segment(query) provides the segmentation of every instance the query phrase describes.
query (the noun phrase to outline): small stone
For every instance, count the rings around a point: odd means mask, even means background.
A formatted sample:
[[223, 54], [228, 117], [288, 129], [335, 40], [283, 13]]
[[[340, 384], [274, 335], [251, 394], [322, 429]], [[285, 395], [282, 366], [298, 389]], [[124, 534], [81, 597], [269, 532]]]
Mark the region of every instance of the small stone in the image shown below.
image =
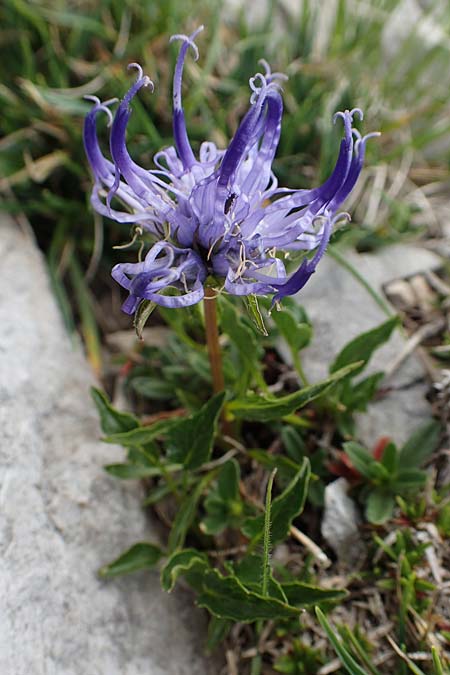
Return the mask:
[[387, 284], [385, 288], [386, 295], [395, 307], [403, 311], [411, 308], [414, 306], [416, 299], [414, 292], [409, 283], [403, 279], [397, 279]]
[[421, 309], [424, 314], [428, 314], [432, 311], [436, 301], [436, 297], [425, 277], [421, 274], [415, 275], [409, 279], [409, 284], [414, 294], [416, 301], [416, 305]]
[[359, 526], [361, 520], [355, 503], [348, 495], [349, 484], [345, 478], [340, 478], [326, 485], [324, 499], [325, 506], [321, 528], [322, 535], [329, 545], [333, 549], [341, 563], [350, 566], [357, 566], [363, 561], [365, 554], [365, 547], [360, 537]]

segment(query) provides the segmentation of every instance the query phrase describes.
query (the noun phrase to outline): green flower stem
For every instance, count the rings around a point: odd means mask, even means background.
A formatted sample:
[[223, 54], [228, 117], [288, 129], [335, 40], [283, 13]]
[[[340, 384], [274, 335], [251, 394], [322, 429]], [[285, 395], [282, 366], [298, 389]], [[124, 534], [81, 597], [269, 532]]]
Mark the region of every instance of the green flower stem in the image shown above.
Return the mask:
[[266, 495], [264, 527], [263, 548], [263, 561], [262, 584], [262, 594], [264, 597], [268, 596], [268, 586], [270, 573], [271, 569], [270, 564], [270, 546], [271, 524], [272, 489], [274, 480], [277, 471], [276, 467], [271, 473], [268, 482]]
[[348, 271], [369, 294], [388, 317], [394, 316], [393, 312], [385, 301], [381, 296], [359, 272], [334, 246], [329, 246], [327, 254], [330, 256], [340, 265]]
[[291, 350], [293, 362], [295, 368], [302, 382], [303, 386], [309, 386], [310, 383], [304, 371], [303, 367], [299, 353], [295, 350]]
[[[261, 593], [264, 597], [268, 597], [268, 587], [271, 570], [270, 561], [270, 547], [271, 525], [271, 517], [272, 495], [273, 484], [277, 469], [275, 468], [271, 473], [269, 477], [266, 493], [264, 526], [263, 545], [263, 561], [262, 578]], [[262, 658], [259, 653], [252, 659], [251, 666], [251, 675], [260, 675], [262, 671]], [[264, 621], [260, 620], [256, 622], [256, 633], [258, 637], [261, 635], [264, 625]]]
[[221, 354], [219, 343], [219, 334], [217, 320], [217, 315], [216, 292], [212, 288], [205, 287], [204, 312], [207, 346], [213, 384], [213, 389], [214, 393], [218, 393], [224, 390], [224, 383]]

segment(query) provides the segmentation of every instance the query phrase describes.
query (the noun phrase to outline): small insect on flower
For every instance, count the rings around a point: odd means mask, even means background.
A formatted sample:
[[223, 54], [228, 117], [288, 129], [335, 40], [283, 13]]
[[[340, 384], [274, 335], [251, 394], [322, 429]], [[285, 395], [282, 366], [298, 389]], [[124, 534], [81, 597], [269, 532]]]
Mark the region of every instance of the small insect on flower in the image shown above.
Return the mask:
[[[337, 212], [356, 183], [363, 165], [366, 141], [372, 134], [362, 137], [352, 126], [354, 116], [363, 117], [359, 109], [336, 113], [334, 120], [343, 119], [344, 133], [335, 167], [329, 178], [319, 187], [311, 189], [292, 189], [279, 187], [272, 166], [280, 136], [283, 107], [280, 83], [287, 78], [279, 73], [272, 73], [268, 64], [261, 60], [265, 73], [257, 73], [249, 82], [251, 90], [250, 106], [227, 149], [219, 150], [213, 142], [202, 142], [197, 158], [189, 142], [182, 103], [182, 77], [185, 58], [190, 47], [198, 59], [195, 39], [203, 26], [189, 36], [177, 35], [170, 38], [181, 42], [173, 83], [173, 125], [174, 145], [156, 153], [154, 157], [155, 169], [143, 169], [131, 158], [126, 145], [126, 130], [131, 111], [131, 101], [141, 88], [154, 86], [138, 64], [130, 64], [138, 73], [137, 79], [118, 106], [114, 119], [109, 107], [115, 100], [102, 103], [96, 98], [84, 126], [84, 145], [95, 179], [91, 200], [93, 206], [99, 213], [122, 223], [133, 223], [147, 233], [150, 247], [142, 262], [117, 264], [112, 271], [112, 277], [130, 293], [122, 309], [132, 315], [145, 298], [170, 309], [198, 303], [204, 296], [204, 285], [208, 277], [215, 279], [216, 287], [234, 295], [271, 295], [274, 303], [299, 291], [308, 281], [326, 250], [334, 224], [347, 214]], [[111, 161], [103, 156], [97, 137], [96, 121], [99, 111], [107, 114], [111, 124], [110, 143]], [[298, 269], [288, 276], [278, 251], [304, 250], [305, 256]], [[123, 205], [123, 211], [112, 207], [112, 200]]]

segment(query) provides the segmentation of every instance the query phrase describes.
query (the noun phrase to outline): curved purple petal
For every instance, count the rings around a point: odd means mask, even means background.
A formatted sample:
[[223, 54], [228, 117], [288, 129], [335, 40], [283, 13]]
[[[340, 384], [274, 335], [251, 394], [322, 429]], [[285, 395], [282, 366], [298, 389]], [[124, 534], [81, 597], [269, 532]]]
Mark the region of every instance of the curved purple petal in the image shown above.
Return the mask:
[[[169, 307], [187, 306], [200, 301], [203, 296], [203, 284], [207, 275], [207, 271], [201, 259], [193, 250], [177, 248], [168, 242], [157, 242], [149, 251], [144, 261], [136, 263], [120, 263], [115, 266], [111, 273], [114, 279], [129, 292], [130, 296], [125, 302], [122, 308], [126, 313], [133, 313], [143, 299], [151, 300], [162, 306]], [[159, 292], [173, 287], [181, 295], [171, 296], [163, 295]]]
[[189, 36], [183, 35], [175, 35], [171, 37], [170, 42], [177, 40], [182, 40], [182, 45], [178, 57], [175, 69], [173, 85], [173, 131], [176, 149], [183, 165], [185, 169], [190, 169], [196, 162], [189, 140], [187, 133], [184, 113], [182, 105], [182, 79], [184, 63], [189, 46], [194, 50], [195, 60], [198, 60], [198, 51], [194, 41], [198, 34], [203, 30], [203, 26], [201, 26]]
[[318, 264], [323, 256], [328, 245], [331, 234], [333, 222], [328, 215], [325, 221], [322, 237], [318, 248], [314, 256], [311, 260], [305, 259], [297, 271], [292, 274], [284, 284], [274, 284], [278, 289], [277, 293], [273, 296], [272, 303], [272, 308], [276, 302], [282, 300], [285, 296], [295, 294], [303, 288], [315, 271]]

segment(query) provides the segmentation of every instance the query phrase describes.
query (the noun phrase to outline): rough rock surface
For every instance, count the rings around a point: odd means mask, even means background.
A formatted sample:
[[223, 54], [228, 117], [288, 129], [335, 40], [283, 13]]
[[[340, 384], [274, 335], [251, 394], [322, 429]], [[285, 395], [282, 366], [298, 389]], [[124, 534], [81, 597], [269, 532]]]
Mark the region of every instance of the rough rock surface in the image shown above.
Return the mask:
[[[367, 331], [386, 320], [386, 316], [364, 287], [356, 281], [352, 275], [327, 255], [321, 262], [317, 272], [297, 297], [306, 310], [314, 326], [314, 337], [311, 345], [302, 352], [303, 364], [308, 377], [314, 382], [326, 377], [329, 364], [344, 345], [363, 331]], [[417, 426], [430, 417], [430, 409], [425, 397], [427, 386], [424, 380], [424, 369], [414, 354], [407, 358], [398, 370], [383, 384], [391, 388], [390, 393], [382, 399], [370, 405], [368, 413], [357, 415], [358, 432], [361, 439], [371, 446], [380, 435], [389, 435], [398, 443], [403, 442]], [[413, 246], [395, 245], [373, 254], [359, 255], [350, 251], [344, 253], [346, 258], [379, 294], [383, 296], [383, 286], [394, 279], [407, 277], [427, 270], [436, 269], [442, 264], [440, 257], [429, 251]], [[367, 374], [386, 369], [396, 358], [404, 346], [405, 338], [396, 330], [389, 342], [374, 354], [366, 371]]]
[[176, 594], [169, 596], [160, 591], [157, 573], [143, 573], [107, 582], [96, 579], [96, 570], [137, 540], [155, 541], [157, 535], [140, 508], [141, 493], [136, 483], [124, 485], [106, 475], [101, 465], [119, 460], [123, 451], [99, 442], [100, 428], [88, 392], [92, 379], [80, 350], [75, 350], [66, 335], [49, 286], [42, 257], [29, 235], [24, 235], [15, 224], [3, 217], [0, 221], [0, 258], [2, 262], [2, 283], [0, 287], [0, 553], [0, 674], [10, 675], [198, 675], [216, 671], [201, 658], [204, 623], [203, 613], [190, 608], [192, 597]]

